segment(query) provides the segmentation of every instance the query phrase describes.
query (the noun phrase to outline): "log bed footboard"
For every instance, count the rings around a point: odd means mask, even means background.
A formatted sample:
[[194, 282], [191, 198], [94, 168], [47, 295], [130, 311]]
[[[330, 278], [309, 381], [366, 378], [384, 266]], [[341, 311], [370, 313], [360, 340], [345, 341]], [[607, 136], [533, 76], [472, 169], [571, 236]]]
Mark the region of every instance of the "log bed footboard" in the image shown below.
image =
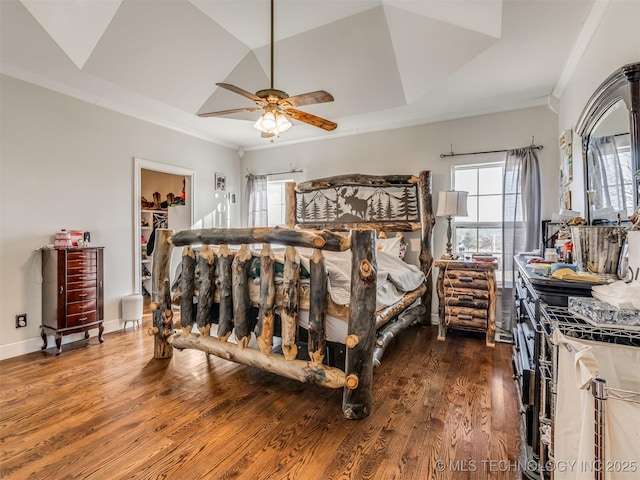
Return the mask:
[[[167, 229], [157, 229], [153, 261], [151, 306], [154, 322], [148, 333], [154, 337], [154, 358], [171, 358], [174, 349], [198, 349], [213, 355], [303, 382], [343, 389], [343, 414], [350, 419], [363, 419], [371, 413], [373, 372], [390, 341], [402, 330], [415, 323], [429, 324], [431, 313], [431, 233], [435, 221], [432, 213], [430, 172], [422, 171], [419, 177], [403, 176], [382, 177], [349, 175], [303, 184], [296, 192], [290, 184], [287, 191], [288, 228], [274, 227], [188, 230], [176, 233]], [[426, 281], [418, 289], [406, 293], [400, 302], [376, 312], [377, 276], [376, 231], [419, 230], [421, 234], [419, 262]], [[296, 211], [305, 212], [306, 200], [302, 197], [300, 207], [296, 207], [296, 195], [330, 187], [337, 196], [334, 201], [336, 207], [343, 201], [357, 202], [356, 189], [350, 194], [345, 188], [358, 183], [376, 188], [369, 200], [386, 188], [393, 188], [387, 199], [389, 216], [385, 223], [363, 221], [367, 203], [360, 199], [363, 223], [338, 224], [351, 232], [349, 236], [326, 230], [305, 229], [303, 222], [295, 222]], [[344, 370], [325, 364], [328, 275], [323, 251], [342, 251], [351, 250], [350, 306], [345, 344], [346, 354]], [[298, 334], [299, 292], [301, 263], [296, 247], [314, 248], [309, 270], [308, 360], [301, 358]], [[169, 281], [171, 248], [184, 246], [180, 284], [181, 294], [181, 320], [174, 325]], [[274, 259], [271, 244], [285, 245], [282, 302], [278, 302], [280, 321], [281, 353], [274, 351], [274, 325], [276, 320]], [[248, 244], [261, 244], [259, 306], [257, 318], [249, 319], [251, 308], [248, 273], [251, 257]], [[391, 198], [403, 202], [397, 213], [407, 216], [400, 223], [392, 215]], [[218, 295], [217, 333], [212, 337], [214, 294]], [[197, 310], [194, 317], [195, 268], [200, 272]], [[252, 328], [259, 349], [248, 347]], [[195, 244], [202, 247], [197, 259], [192, 248]], [[228, 245], [241, 245], [240, 250], [232, 251]], [[419, 298], [423, 304], [411, 307]], [[194, 321], [199, 332], [191, 331]], [[232, 332], [237, 343], [229, 341]], [[382, 204], [378, 197], [378, 215]], [[315, 224], [313, 228], [328, 228]], [[409, 213], [417, 219], [410, 221]], [[217, 252], [209, 246], [218, 246]]]
[[[354, 230], [349, 237], [334, 233], [276, 228], [222, 230], [214, 229], [174, 233], [167, 229], [157, 229], [153, 258], [154, 262], [152, 292], [153, 327], [148, 330], [155, 340], [154, 357], [171, 358], [173, 347], [198, 349], [222, 358], [258, 368], [306, 383], [312, 383], [332, 388], [344, 387], [343, 410], [347, 418], [358, 419], [369, 415], [372, 403], [373, 352], [376, 338], [376, 279], [375, 230]], [[327, 275], [322, 250], [343, 251], [350, 248], [352, 253], [351, 297], [354, 301], [350, 310], [345, 371], [323, 364], [326, 346], [325, 326]], [[261, 254], [260, 285], [260, 305], [255, 333], [259, 349], [247, 348], [251, 334], [248, 321], [249, 303], [246, 267], [251, 256], [247, 245], [260, 239], [289, 244], [285, 253], [284, 280], [288, 292], [282, 311], [283, 356], [273, 352], [275, 282], [271, 246], [265, 242]], [[295, 246], [308, 246], [310, 241], [315, 248], [310, 264], [311, 291], [308, 336], [309, 361], [296, 359], [298, 349], [296, 335], [300, 262]], [[181, 279], [181, 321], [174, 326], [183, 330], [174, 332], [169, 289], [169, 260], [173, 246], [184, 246]], [[192, 299], [194, 290], [196, 261], [191, 245], [204, 243], [197, 261], [200, 272], [199, 302], [196, 317], [198, 333], [191, 331], [193, 313]], [[214, 291], [217, 287], [220, 291], [220, 302], [217, 338], [210, 335]], [[244, 241], [239, 251], [233, 253], [223, 241], [233, 244]], [[215, 262], [220, 262], [218, 282], [214, 280]], [[207, 244], [220, 245], [217, 257]], [[228, 341], [232, 326], [237, 344]]]

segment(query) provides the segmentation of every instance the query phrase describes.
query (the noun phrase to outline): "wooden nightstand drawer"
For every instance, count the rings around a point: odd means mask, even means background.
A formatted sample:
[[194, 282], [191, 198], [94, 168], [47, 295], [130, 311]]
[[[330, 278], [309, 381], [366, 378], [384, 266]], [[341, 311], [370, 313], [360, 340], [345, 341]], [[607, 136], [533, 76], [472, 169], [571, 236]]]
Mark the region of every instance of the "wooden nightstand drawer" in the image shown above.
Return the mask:
[[482, 271], [464, 270], [449, 270], [445, 273], [444, 284], [444, 288], [466, 288], [482, 290], [487, 290], [489, 289], [486, 272]]
[[488, 313], [487, 309], [482, 309], [466, 307], [458, 306], [450, 306], [448, 304], [445, 308], [445, 315], [448, 316], [459, 316], [459, 315], [485, 319], [485, 321], [488, 317]]
[[448, 315], [445, 317], [445, 321], [448, 321], [448, 326], [459, 328], [464, 328], [472, 330], [486, 331], [487, 327], [487, 319], [470, 316], [470, 315], [461, 314], [459, 315]]
[[479, 290], [464, 288], [455, 288], [445, 287], [444, 292], [445, 301], [446, 305], [455, 306], [465, 306], [469, 307], [487, 309], [489, 304], [489, 292], [486, 290]]
[[486, 309], [482, 309], [454, 306], [446, 306], [444, 311], [445, 321], [449, 326], [474, 329], [486, 330], [487, 326], [488, 313]]

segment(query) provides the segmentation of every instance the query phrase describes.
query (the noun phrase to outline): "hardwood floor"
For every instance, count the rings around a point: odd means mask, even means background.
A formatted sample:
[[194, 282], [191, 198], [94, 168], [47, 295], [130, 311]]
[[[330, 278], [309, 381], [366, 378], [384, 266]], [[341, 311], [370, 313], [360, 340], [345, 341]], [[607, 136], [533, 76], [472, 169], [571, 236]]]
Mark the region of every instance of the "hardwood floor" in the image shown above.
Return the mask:
[[252, 479], [518, 479], [519, 441], [517, 409], [509, 345], [497, 344], [495, 349], [486, 348], [481, 335], [450, 333], [446, 342], [436, 341], [436, 327], [408, 329], [388, 349], [374, 377], [374, 414], [362, 421], [345, 420], [341, 411], [342, 391], [302, 384], [203, 354], [198, 351], [175, 351], [172, 360], [153, 360], [153, 341], [146, 331], [151, 319], [146, 315], [142, 329], [107, 334], [103, 345], [94, 337], [75, 346], [64, 346], [62, 355], [56, 358], [52, 351], [38, 352], [0, 362], [0, 411], [1, 477], [11, 479]]

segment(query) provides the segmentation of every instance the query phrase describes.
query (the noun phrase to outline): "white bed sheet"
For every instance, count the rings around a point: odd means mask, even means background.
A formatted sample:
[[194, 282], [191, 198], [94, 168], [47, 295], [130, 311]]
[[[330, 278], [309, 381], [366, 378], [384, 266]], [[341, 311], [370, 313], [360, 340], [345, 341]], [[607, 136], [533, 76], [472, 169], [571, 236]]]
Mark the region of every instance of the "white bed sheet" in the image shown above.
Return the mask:
[[[398, 302], [406, 292], [416, 290], [424, 281], [424, 273], [415, 266], [381, 251], [376, 251], [377, 265], [377, 310]], [[324, 255], [329, 277], [328, 290], [332, 300], [339, 305], [348, 305], [350, 301], [351, 251], [339, 252], [324, 251]], [[306, 248], [298, 248], [301, 263], [309, 272], [310, 266], [310, 260], [314, 250]], [[273, 251], [277, 262], [284, 263], [284, 249], [278, 249]]]
[[[330, 315], [326, 315], [325, 331], [327, 341], [344, 344], [345, 339], [347, 335], [347, 322], [339, 318]], [[299, 311], [298, 321], [298, 325], [306, 329], [308, 325], [309, 313], [307, 310]], [[258, 349], [255, 333], [252, 331], [250, 335], [249, 348]], [[211, 324], [210, 336], [217, 337], [218, 324]], [[275, 349], [280, 346], [282, 342], [281, 337], [273, 336], [273, 345]], [[238, 343], [233, 333], [229, 336], [228, 341], [232, 343]], [[196, 333], [194, 326], [194, 333]]]
[[[325, 317], [325, 337], [327, 341], [344, 344], [348, 329], [348, 322], [345, 321], [337, 317], [327, 314]], [[298, 314], [298, 325], [303, 328], [308, 329], [309, 317], [309, 310], [301, 310]]]

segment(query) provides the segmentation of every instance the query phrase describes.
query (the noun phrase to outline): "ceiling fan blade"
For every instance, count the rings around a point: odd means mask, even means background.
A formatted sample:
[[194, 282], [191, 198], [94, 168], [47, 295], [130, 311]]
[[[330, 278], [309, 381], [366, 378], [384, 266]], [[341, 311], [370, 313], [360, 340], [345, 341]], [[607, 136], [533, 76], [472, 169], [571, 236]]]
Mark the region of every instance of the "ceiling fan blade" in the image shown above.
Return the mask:
[[311, 114], [294, 109], [289, 108], [284, 110], [284, 114], [294, 119], [323, 129], [329, 131], [331, 131], [337, 128], [337, 123], [315, 116]]
[[234, 113], [245, 112], [250, 112], [258, 110], [262, 110], [262, 107], [248, 107], [242, 108], [220, 111], [207, 113], [200, 113], [196, 116], [203, 117], [209, 117], [225, 115]]
[[315, 91], [286, 98], [279, 101], [279, 105], [288, 104], [294, 107], [309, 105], [313, 104], [330, 102], [334, 101], [334, 97], [326, 91], [320, 90], [319, 91]]
[[254, 101], [261, 104], [266, 104], [264, 100], [254, 94], [233, 85], [225, 83], [216, 83], [216, 85], [220, 87], [241, 95]]

